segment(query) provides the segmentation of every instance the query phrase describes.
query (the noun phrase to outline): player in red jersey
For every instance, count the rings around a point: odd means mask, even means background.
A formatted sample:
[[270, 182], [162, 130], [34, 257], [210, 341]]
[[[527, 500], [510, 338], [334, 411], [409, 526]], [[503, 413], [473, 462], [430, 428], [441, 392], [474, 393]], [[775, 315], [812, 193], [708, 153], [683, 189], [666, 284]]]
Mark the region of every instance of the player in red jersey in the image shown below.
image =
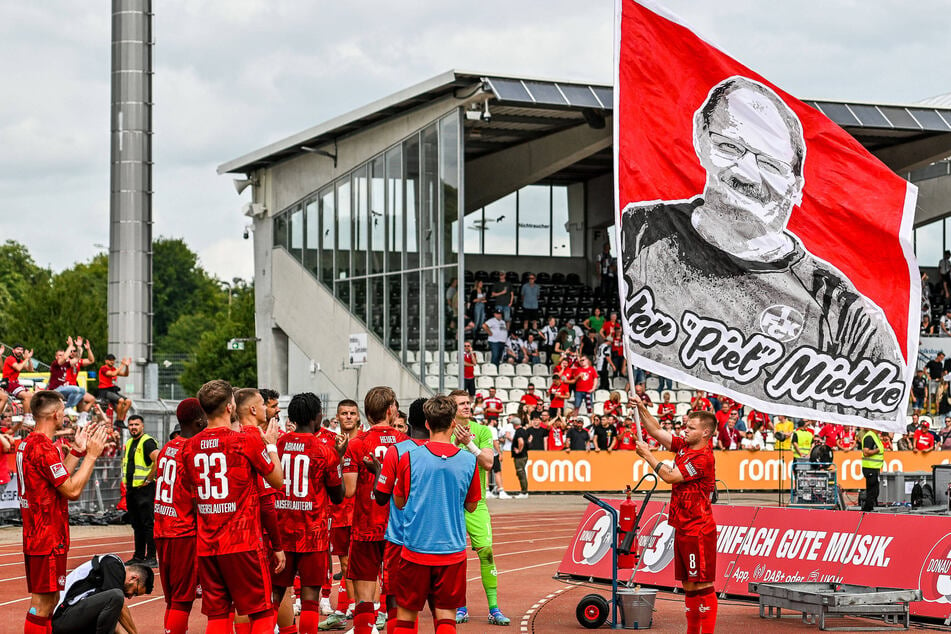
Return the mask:
[[202, 588], [202, 611], [208, 618], [207, 634], [220, 634], [230, 631], [229, 614], [233, 605], [238, 613], [250, 616], [252, 634], [272, 634], [275, 622], [271, 605], [271, 582], [263, 552], [258, 476], [263, 476], [273, 488], [283, 487], [283, 475], [274, 444], [278, 432], [277, 423], [271, 423], [263, 439], [260, 432], [235, 432], [231, 426], [236, 411], [233, 387], [226, 381], [212, 380], [201, 387], [197, 397], [208, 421], [208, 427], [189, 440], [183, 449], [184, 479], [196, 498], [198, 525], [197, 553], [199, 582]]
[[676, 437], [662, 428], [637, 396], [632, 394], [632, 400], [636, 403], [644, 429], [666, 449], [676, 453], [673, 467], [658, 460], [643, 441], [637, 442], [637, 452], [654, 470], [663, 481], [672, 485], [669, 516], [669, 523], [675, 530], [674, 546], [675, 578], [681, 581], [685, 592], [685, 598], [688, 634], [713, 633], [715, 628], [717, 605], [714, 583], [716, 572], [716, 526], [712, 512], [711, 497], [715, 489], [715, 459], [710, 443], [717, 430], [716, 417], [710, 411], [694, 411], [688, 415], [683, 430], [683, 438]]
[[276, 443], [285, 475], [285, 487], [278, 492], [275, 507], [278, 513], [281, 538], [287, 552], [287, 566], [273, 577], [275, 597], [281, 597], [293, 584], [295, 575], [300, 574], [302, 611], [299, 626], [300, 634], [312, 634], [318, 632], [319, 588], [327, 578], [329, 558], [329, 537], [326, 529], [330, 502], [340, 503], [343, 499], [339, 457], [333, 446], [319, 440], [316, 433], [319, 429], [321, 416], [321, 404], [319, 398], [310, 392], [293, 396], [288, 409], [288, 416], [295, 425], [296, 431], [285, 435]]
[[[391, 388], [382, 386], [370, 389], [364, 399], [364, 410], [371, 427], [350, 441], [343, 460], [343, 475], [345, 496], [354, 498], [354, 513], [347, 576], [353, 581], [356, 603], [354, 611], [354, 634], [372, 634], [375, 621], [373, 603], [377, 588], [377, 580], [381, 572], [385, 545], [384, 537], [390, 508], [376, 504], [372, 494], [376, 481], [376, 475], [373, 470], [374, 460], [383, 461], [387, 448], [408, 438], [391, 425], [399, 412], [395, 394]], [[385, 610], [379, 618], [382, 626], [386, 619]], [[380, 603], [385, 605], [385, 597], [380, 597]]]
[[[31, 401], [35, 423], [34, 430], [17, 446], [16, 461], [20, 507], [23, 524], [22, 533], [27, 588], [32, 596], [24, 627], [24, 634], [44, 634], [52, 631], [50, 619], [59, 599], [59, 593], [65, 586], [67, 555], [69, 547], [68, 500], [77, 500], [90, 477], [96, 460], [103, 451], [107, 438], [107, 429], [98, 425], [91, 425], [79, 430], [67, 458], [63, 462], [51, 439], [63, 426], [65, 408], [62, 395], [54, 391], [43, 390], [34, 393]], [[79, 459], [85, 457], [80, 466]]]
[[197, 529], [194, 500], [190, 491], [180, 484], [179, 477], [184, 471], [182, 452], [187, 441], [205, 428], [207, 422], [197, 398], [186, 398], [179, 404], [176, 413], [178, 423], [178, 434], [161, 449], [156, 460], [156, 489], [154, 505], [154, 535], [159, 564], [159, 574], [166, 602], [165, 621], [165, 634], [186, 634], [191, 608], [196, 596], [197, 576], [197, 553], [196, 549]]

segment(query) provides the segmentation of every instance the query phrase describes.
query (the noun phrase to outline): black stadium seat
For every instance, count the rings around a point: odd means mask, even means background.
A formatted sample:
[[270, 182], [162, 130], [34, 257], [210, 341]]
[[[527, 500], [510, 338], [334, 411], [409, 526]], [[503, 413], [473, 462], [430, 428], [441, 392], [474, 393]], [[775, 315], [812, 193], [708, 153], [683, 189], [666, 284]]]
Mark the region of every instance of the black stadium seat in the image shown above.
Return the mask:
[[551, 275], [551, 283], [554, 284], [561, 285], [565, 284], [566, 279], [564, 274], [560, 273], [561, 272], [556, 272]]
[[549, 273], [545, 272], [541, 272], [536, 275], [536, 282], [541, 285], [542, 284], [546, 284], [546, 285], [551, 283], [551, 277]]
[[575, 286], [579, 286], [581, 283], [580, 277], [575, 273], [571, 273], [566, 276], [566, 281], [568, 285]]

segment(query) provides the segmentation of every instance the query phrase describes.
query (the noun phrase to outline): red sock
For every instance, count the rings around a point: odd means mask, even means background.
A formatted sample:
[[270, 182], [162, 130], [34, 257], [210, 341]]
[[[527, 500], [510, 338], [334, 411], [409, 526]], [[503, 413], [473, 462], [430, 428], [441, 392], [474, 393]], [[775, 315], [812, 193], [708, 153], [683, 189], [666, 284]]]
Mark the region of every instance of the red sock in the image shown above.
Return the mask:
[[205, 634], [230, 634], [232, 630], [232, 624], [231, 617], [223, 617], [209, 618], [206, 626]]
[[387, 610], [386, 634], [394, 634], [396, 630], [397, 617], [398, 609], [395, 605]]
[[170, 608], [166, 610], [165, 626], [166, 634], [186, 634], [188, 626], [190, 612], [178, 609]]
[[375, 622], [375, 612], [372, 602], [361, 601], [357, 603], [354, 610], [353, 619], [354, 634], [374, 634], [375, 630], [374, 626]]
[[712, 634], [715, 630], [718, 602], [716, 594], [712, 586], [698, 592], [697, 598], [700, 623], [700, 632], [703, 634]]
[[279, 627], [278, 632], [280, 634], [298, 634], [298, 629], [297, 625], [292, 625], [287, 626]]
[[300, 634], [314, 634], [318, 632], [319, 618], [319, 604], [317, 601], [305, 600], [301, 602], [301, 611], [299, 619], [298, 627]]
[[685, 608], [687, 624], [686, 634], [700, 634], [700, 629], [701, 619], [699, 609], [700, 602], [698, 597], [696, 591], [685, 591]]
[[415, 631], [415, 626], [414, 622], [407, 621], [401, 620], [396, 620], [394, 626], [393, 634], [413, 634]]
[[27, 612], [24, 627], [24, 634], [47, 634], [47, 632], [51, 631], [51, 619], [48, 617], [41, 617]]
[[321, 586], [321, 595], [320, 593], [321, 598], [329, 598], [331, 595], [332, 586], [328, 583]]
[[348, 595], [346, 584], [342, 581], [340, 582], [337, 598], [337, 607], [336, 609], [342, 612], [346, 612], [350, 603], [350, 599]]
[[455, 634], [456, 630], [456, 623], [454, 619], [440, 619], [435, 622], [435, 634]]
[[235, 634], [251, 634], [251, 622], [234, 622], [234, 630]]
[[250, 615], [250, 634], [273, 634], [276, 618], [274, 611], [266, 611]]

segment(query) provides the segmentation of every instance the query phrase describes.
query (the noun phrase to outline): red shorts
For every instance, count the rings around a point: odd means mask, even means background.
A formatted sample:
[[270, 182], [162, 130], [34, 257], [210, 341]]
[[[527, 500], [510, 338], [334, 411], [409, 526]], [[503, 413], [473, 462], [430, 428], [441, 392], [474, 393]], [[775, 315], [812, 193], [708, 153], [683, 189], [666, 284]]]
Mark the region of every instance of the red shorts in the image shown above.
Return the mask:
[[363, 541], [351, 540], [347, 574], [347, 580], [370, 581], [376, 582], [380, 575], [383, 561], [385, 540], [371, 541]]
[[674, 547], [675, 579], [680, 581], [699, 582], [714, 582], [716, 578], [716, 548], [717, 536], [715, 530], [709, 531], [701, 535], [687, 535], [675, 529]]
[[351, 526], [342, 526], [338, 527], [331, 527], [330, 532], [330, 554], [340, 556], [348, 556], [351, 542]]
[[300, 574], [300, 586], [305, 587], [320, 587], [325, 583], [328, 577], [328, 571], [329, 559], [327, 551], [306, 552], [301, 553], [285, 551], [286, 561], [284, 569], [279, 573], [272, 573], [273, 585], [285, 588], [293, 586], [295, 576]]
[[166, 602], [169, 606], [173, 602], [192, 603], [196, 597], [196, 587], [198, 582], [197, 569], [197, 544], [196, 537], [166, 538], [156, 537], [155, 542], [159, 565], [159, 574]]
[[67, 559], [67, 552], [54, 552], [46, 555], [24, 555], [25, 562], [27, 589], [32, 594], [44, 594], [62, 591], [65, 586]]
[[400, 568], [400, 582], [395, 589], [396, 602], [399, 607], [417, 612], [421, 611], [429, 598], [434, 609], [455, 609], [466, 604], [466, 561], [443, 566], [430, 566], [408, 561], [404, 559]]
[[7, 384], [6, 390], [5, 391], [12, 396], [17, 396], [28, 389], [17, 382], [17, 381], [10, 379]]
[[383, 570], [381, 584], [381, 592], [385, 594], [391, 594], [395, 592], [400, 583], [400, 571], [402, 564], [402, 546], [397, 544], [386, 541], [384, 551]]
[[271, 578], [267, 571], [264, 555], [258, 550], [244, 552], [198, 557], [198, 575], [202, 588], [202, 613], [211, 618], [227, 616], [233, 604], [238, 614], [250, 615], [271, 610]]

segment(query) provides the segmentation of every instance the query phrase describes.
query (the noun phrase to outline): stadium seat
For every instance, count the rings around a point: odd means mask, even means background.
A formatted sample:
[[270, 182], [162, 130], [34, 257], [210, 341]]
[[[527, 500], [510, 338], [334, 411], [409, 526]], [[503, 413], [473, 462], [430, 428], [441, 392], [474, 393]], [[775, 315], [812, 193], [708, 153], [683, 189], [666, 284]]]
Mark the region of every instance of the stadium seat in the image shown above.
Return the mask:
[[594, 403], [593, 412], [595, 415], [602, 416], [604, 413], [604, 404], [605, 403], [601, 402]]
[[647, 377], [645, 387], [649, 390], [659, 390], [660, 386], [660, 380], [656, 377]]
[[499, 375], [504, 376], [515, 376], [515, 367], [508, 363], [502, 363], [499, 368]]
[[412, 373], [418, 376], [420, 375], [421, 369], [421, 365], [420, 363], [416, 363], [414, 362], [409, 364], [409, 368]]
[[448, 356], [448, 361], [454, 363], [458, 363], [459, 357], [459, 352], [455, 350], [446, 353]]
[[500, 400], [504, 402], [508, 400], [508, 392], [505, 390], [496, 389], [496, 397]]
[[509, 392], [509, 399], [512, 401], [520, 401], [525, 392], [521, 389], [511, 389]]
[[476, 363], [481, 364], [485, 363], [485, 355], [480, 351], [474, 351], [473, 353], [475, 357], [476, 361]]
[[627, 379], [621, 375], [620, 377], [616, 377], [611, 380], [611, 385], [613, 390], [624, 391], [627, 384]]
[[445, 369], [446, 374], [459, 375], [459, 368], [458, 364], [454, 362], [451, 362], [446, 364]]
[[517, 415], [519, 409], [520, 403], [517, 401], [510, 401], [505, 404], [504, 414], [507, 416], [513, 415]]
[[537, 376], [540, 375], [545, 375], [549, 374], [549, 369], [547, 365], [543, 363], [533, 364], [532, 370], [534, 371], [531, 373]]
[[692, 392], [688, 390], [678, 390], [675, 396], [675, 400], [680, 403], [687, 403], [689, 404], [693, 396]]
[[439, 377], [437, 376], [429, 375], [425, 377], [425, 382], [426, 386], [434, 390], [439, 390]]
[[675, 414], [677, 416], [681, 416], [688, 413], [690, 409], [689, 403], [679, 402], [676, 407]]
[[476, 387], [481, 390], [486, 390], [494, 386], [494, 381], [493, 377], [487, 376], [480, 376], [476, 378]]
[[515, 374], [518, 376], [532, 376], [533, 372], [532, 366], [529, 364], [522, 363], [516, 365], [515, 370]]
[[426, 363], [426, 371], [427, 375], [432, 375], [439, 376], [441, 364], [437, 363]]
[[547, 390], [549, 386], [549, 377], [547, 376], [535, 375], [537, 376], [532, 377], [531, 382], [535, 385], [536, 389], [541, 390]]
[[423, 362], [428, 363], [426, 364], [432, 363], [435, 361], [434, 356], [432, 351], [423, 351]]
[[490, 363], [485, 363], [481, 365], [482, 375], [487, 376], [499, 376], [498, 368], [494, 364]]
[[661, 397], [660, 393], [656, 390], [648, 389], [645, 393], [652, 402], [656, 404], [661, 402]]
[[498, 389], [503, 389], [508, 390], [512, 388], [512, 381], [511, 377], [507, 376], [500, 376], [495, 378], [495, 387]]
[[610, 391], [603, 389], [597, 389], [594, 394], [594, 400], [597, 402], [604, 402], [610, 399]]
[[527, 389], [529, 381], [529, 378], [524, 376], [517, 376], [512, 379], [512, 383], [513, 387], [520, 389]]
[[413, 363], [417, 361], [417, 352], [413, 350], [408, 350], [406, 353], [406, 357], [407, 363]]

